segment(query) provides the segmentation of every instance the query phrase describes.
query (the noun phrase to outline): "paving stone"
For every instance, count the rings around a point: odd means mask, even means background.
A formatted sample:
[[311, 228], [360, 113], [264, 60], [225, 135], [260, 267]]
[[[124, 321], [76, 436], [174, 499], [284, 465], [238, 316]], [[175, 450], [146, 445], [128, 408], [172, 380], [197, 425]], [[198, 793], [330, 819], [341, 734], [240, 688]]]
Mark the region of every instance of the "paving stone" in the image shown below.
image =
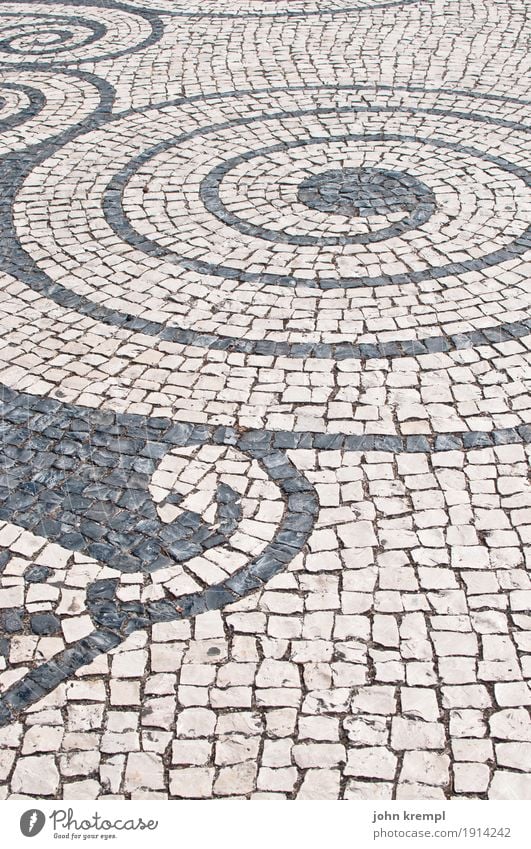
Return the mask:
[[17, 761], [12, 778], [12, 786], [13, 792], [39, 796], [54, 796], [59, 788], [60, 777], [52, 755], [21, 756]]
[[313, 744], [300, 744], [293, 747], [293, 758], [295, 763], [303, 769], [314, 767], [317, 768], [322, 765], [329, 766], [334, 766], [346, 762], [346, 756], [344, 746], [337, 744], [315, 743]]
[[488, 765], [477, 763], [459, 763], [454, 765], [454, 788], [457, 793], [482, 793], [486, 791], [490, 781], [490, 770]]
[[257, 786], [261, 790], [282, 791], [291, 792], [296, 784], [298, 775], [297, 770], [293, 767], [274, 768], [264, 767], [258, 771]]
[[31, 755], [37, 752], [55, 752], [59, 750], [63, 739], [64, 731], [62, 727], [50, 727], [34, 726], [27, 731], [24, 737], [22, 752], [23, 755]]
[[221, 796], [232, 796], [251, 793], [255, 785], [257, 766], [255, 761], [248, 761], [245, 763], [239, 763], [234, 766], [224, 766], [220, 769], [214, 784], [214, 794]]
[[303, 782], [297, 794], [297, 799], [311, 801], [335, 800], [339, 798], [340, 786], [340, 774], [338, 770], [318, 769], [310, 769], [305, 772]]
[[385, 800], [392, 799], [393, 787], [392, 783], [377, 781], [366, 782], [349, 779], [347, 783], [344, 795], [344, 800]]
[[4, 781], [7, 779], [14, 761], [15, 757], [15, 752], [11, 751], [4, 751], [0, 753], [0, 779]]
[[66, 782], [63, 784], [65, 797], [72, 800], [89, 800], [99, 798], [101, 791], [101, 786], [96, 780], [88, 779], [83, 781], [70, 782]]
[[246, 737], [235, 734], [227, 738], [220, 738], [216, 746], [215, 763], [222, 766], [242, 763], [246, 761], [251, 761], [255, 762], [258, 755], [260, 740], [258, 737]]
[[449, 782], [449, 760], [448, 756], [432, 752], [410, 751], [406, 751], [404, 757], [399, 777], [401, 782], [422, 783], [438, 786], [445, 785]]
[[360, 777], [366, 777], [392, 780], [395, 775], [397, 763], [397, 757], [384, 747], [377, 747], [365, 748], [361, 747], [348, 752], [347, 763], [344, 771], [346, 775], [352, 775]]
[[531, 784], [531, 775], [503, 770], [495, 770], [488, 792], [489, 799], [500, 800], [528, 800]]
[[128, 755], [126, 764], [124, 789], [127, 791], [134, 791], [144, 788], [155, 790], [164, 788], [164, 772], [162, 759], [149, 752], [136, 752]]
[[516, 740], [528, 742], [531, 741], [531, 720], [528, 713], [525, 708], [508, 708], [500, 711], [491, 715], [489, 719], [489, 725], [491, 736], [495, 738], [499, 738], [503, 740]]
[[446, 796], [441, 788], [419, 783], [401, 783], [397, 786], [396, 795], [396, 800], [443, 800]]
[[444, 727], [438, 723], [413, 721], [400, 717], [395, 717], [392, 722], [391, 743], [392, 747], [397, 750], [424, 749], [444, 749], [445, 741]]
[[192, 767], [175, 770], [170, 770], [170, 795], [180, 798], [209, 798], [212, 793], [212, 789], [214, 774], [214, 769], [205, 767]]
[[496, 761], [499, 766], [512, 768], [524, 771], [528, 771], [529, 767], [529, 757], [531, 753], [531, 743], [519, 742], [515, 743], [499, 743], [495, 745], [495, 753]]

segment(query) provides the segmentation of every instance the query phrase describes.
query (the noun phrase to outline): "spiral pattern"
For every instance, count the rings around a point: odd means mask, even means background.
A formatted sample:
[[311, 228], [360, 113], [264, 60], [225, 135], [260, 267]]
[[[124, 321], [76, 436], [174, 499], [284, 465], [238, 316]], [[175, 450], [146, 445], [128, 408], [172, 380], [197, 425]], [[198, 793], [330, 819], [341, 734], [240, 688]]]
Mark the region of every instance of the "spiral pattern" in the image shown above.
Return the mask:
[[[527, 248], [525, 218], [522, 210], [530, 175], [519, 164], [519, 140], [507, 157], [492, 157], [480, 142], [484, 130], [476, 102], [472, 120], [434, 103], [433, 97], [397, 108], [392, 97], [374, 98], [366, 116], [364, 104], [340, 95], [330, 122], [326, 114], [331, 108], [310, 95], [313, 104], [308, 110], [296, 97], [290, 110], [278, 113], [275, 101], [269, 107], [273, 117], [252, 115], [253, 103], [249, 107], [250, 118], [224, 119], [228, 111], [222, 103], [218, 125], [184, 135], [176, 146], [172, 139], [140, 154], [111, 185], [111, 192], [123, 187], [123, 205], [127, 211], [142, 190], [146, 216], [136, 226], [143, 248], [182, 264], [186, 268], [244, 282], [279, 285], [312, 285], [319, 288], [395, 285], [451, 276], [463, 250], [479, 248], [481, 259], [465, 266], [464, 270], [478, 269], [511, 259]], [[370, 163], [428, 181], [436, 202], [428, 203], [429, 217], [400, 218], [394, 227], [392, 220], [401, 208], [374, 209], [371, 214], [345, 219], [336, 203], [330, 214], [309, 214], [295, 194], [304, 183], [304, 176], [336, 162], [343, 168], [371, 169]], [[193, 261], [193, 250], [187, 253], [180, 235], [181, 218], [173, 210], [185, 209], [192, 216], [198, 208], [194, 186], [187, 186], [190, 173], [202, 175], [198, 201], [216, 218], [260, 240], [256, 248], [269, 254], [263, 273], [239, 272], [225, 246], [232, 235], [229, 230], [201, 217], [200, 231], [212, 254], [222, 255], [222, 262], [210, 262], [206, 250], [201, 261]], [[407, 251], [396, 273], [387, 273], [384, 262], [358, 260], [352, 245], [398, 237], [411, 230], [413, 234], [402, 240], [396, 250]], [[266, 242], [280, 242], [294, 248], [281, 258], [288, 269], [301, 258], [297, 245], [341, 246], [339, 251], [319, 252], [319, 268], [284, 274], [272, 272], [276, 252]], [[150, 225], [149, 212], [152, 206], [149, 183], [152, 174], [157, 174], [156, 191], [171, 178], [170, 195], [161, 219], [158, 208], [156, 226]], [[205, 174], [199, 163], [223, 152], [223, 139], [233, 147], [235, 129], [240, 152]], [[463, 196], [487, 185], [490, 197], [480, 211], [475, 197], [463, 217]], [[488, 241], [481, 223], [494, 215], [499, 223], [494, 241], [485, 252], [482, 247]], [[257, 133], [265, 137], [265, 145], [249, 151], [249, 140]], [[448, 141], [449, 123], [458, 120], [459, 141]], [[520, 128], [510, 121], [502, 132], [507, 139]], [[191, 158], [182, 152], [193, 138], [197, 155]], [[442, 261], [434, 263], [430, 258], [437, 242]], [[304, 122], [311, 118], [318, 124], [309, 135]], [[426, 248], [416, 249], [416, 241], [427, 240]], [[398, 132], [407, 113], [407, 131]], [[328, 122], [342, 129], [329, 131]], [[390, 189], [391, 204], [397, 190]], [[156, 229], [158, 235], [145, 237]]]
[[[384, 318], [389, 294], [405, 292], [420, 300], [425, 285], [437, 283], [444, 309], [438, 318], [443, 329], [449, 302], [470, 292], [469, 274], [486, 274], [494, 290], [509, 292], [494, 273], [509, 267], [517, 273], [527, 246], [526, 215], [529, 179], [520, 152], [527, 130], [513, 117], [518, 104], [508, 104], [505, 118], [498, 102], [479, 98], [461, 99], [458, 108], [452, 95], [378, 91], [325, 91], [266, 95], [258, 97], [213, 99], [141, 112], [107, 127], [106, 153], [99, 157], [97, 186], [83, 212], [58, 234], [55, 210], [62, 207], [62, 198], [54, 199], [55, 171], [63, 166], [61, 152], [38, 168], [49, 221], [40, 240], [21, 233], [21, 243], [28, 254], [39, 254], [53, 242], [53, 259], [39, 263], [59, 283], [66, 263], [72, 272], [74, 293], [80, 301], [104, 303], [105, 281], [85, 272], [106, 257], [112, 242], [121, 255], [126, 248], [132, 276], [139, 281], [154, 259], [168, 267], [167, 280], [159, 289], [153, 333], [177, 332], [173, 319], [175, 298], [197, 274], [205, 276], [198, 338], [219, 326], [214, 319], [221, 297], [229, 314], [241, 311], [241, 298], [260, 299], [263, 293], [290, 290], [290, 310], [304, 304], [309, 288], [317, 299], [314, 323], [306, 328], [305, 340], [329, 341], [318, 329], [328, 310], [325, 292], [342, 289], [350, 300], [352, 315], [358, 310], [356, 289], [367, 290], [377, 312]], [[330, 172], [369, 178], [376, 172], [383, 188], [378, 189], [378, 200], [362, 210], [343, 209], [336, 196], [327, 205], [306, 202], [308, 187], [327, 179]], [[70, 201], [74, 206], [86, 193], [85, 137], [67, 146]], [[120, 292], [113, 283], [112, 305], [124, 315], [149, 316], [147, 298], [138, 303], [138, 281], [130, 294], [125, 279]], [[297, 331], [279, 334], [268, 320], [260, 320], [261, 339], [299, 342]], [[32, 222], [31, 193], [21, 188], [16, 219]], [[503, 149], [494, 157], [485, 146], [486, 127]], [[88, 219], [100, 221], [99, 239], [87, 238]], [[384, 341], [400, 340], [404, 335], [388, 333]], [[249, 148], [257, 133], [264, 144]], [[143, 137], [149, 127], [150, 143], [146, 148]], [[211, 119], [203, 126], [200, 110]], [[251, 324], [249, 340], [257, 339]], [[500, 302], [500, 324], [505, 320]], [[512, 291], [518, 297], [518, 281]]]
[[122, 6], [119, 13], [96, 4], [55, 3], [51, 6], [44, 3], [9, 3], [3, 3], [0, 12], [0, 63], [14, 65], [23, 63], [63, 65], [86, 62], [95, 62], [124, 55], [149, 46], [159, 39], [162, 31], [160, 23], [156, 16]]

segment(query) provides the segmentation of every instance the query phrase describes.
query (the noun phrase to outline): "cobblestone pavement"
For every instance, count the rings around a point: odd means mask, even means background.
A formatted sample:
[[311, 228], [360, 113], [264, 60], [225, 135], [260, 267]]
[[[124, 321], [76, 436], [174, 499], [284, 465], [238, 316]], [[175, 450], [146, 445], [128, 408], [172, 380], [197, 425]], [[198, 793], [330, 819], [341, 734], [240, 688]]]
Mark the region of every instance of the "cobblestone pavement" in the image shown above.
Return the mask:
[[2, 460], [0, 479], [0, 790], [1, 798], [531, 799], [531, 584], [525, 558], [531, 522], [526, 458], [529, 451], [529, 215], [528, 25], [524, 0], [20, 0], [0, 3], [0, 356]]

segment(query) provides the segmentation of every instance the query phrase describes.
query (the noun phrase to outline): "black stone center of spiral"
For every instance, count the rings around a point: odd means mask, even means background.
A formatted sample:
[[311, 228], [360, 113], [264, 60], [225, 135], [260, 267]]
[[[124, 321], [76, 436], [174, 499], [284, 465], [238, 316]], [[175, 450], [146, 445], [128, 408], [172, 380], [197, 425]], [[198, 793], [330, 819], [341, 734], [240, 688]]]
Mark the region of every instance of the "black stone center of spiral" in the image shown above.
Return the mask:
[[397, 172], [371, 167], [354, 167], [327, 171], [310, 177], [299, 186], [298, 199], [308, 207], [323, 212], [351, 217], [365, 217], [377, 215], [387, 215], [398, 212], [416, 213], [422, 217], [433, 212], [435, 199], [432, 191], [418, 179], [404, 172]]

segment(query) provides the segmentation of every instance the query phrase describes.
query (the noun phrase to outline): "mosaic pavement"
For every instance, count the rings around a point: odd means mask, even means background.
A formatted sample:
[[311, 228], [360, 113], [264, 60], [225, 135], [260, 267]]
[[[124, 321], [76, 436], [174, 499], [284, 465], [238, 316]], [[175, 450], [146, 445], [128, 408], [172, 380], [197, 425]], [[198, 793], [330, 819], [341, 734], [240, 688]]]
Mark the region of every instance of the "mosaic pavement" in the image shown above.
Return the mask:
[[531, 584], [525, 558], [531, 523], [527, 467], [530, 437], [529, 188], [529, 14], [522, 0], [133, 0], [0, 1], [0, 355], [2, 462], [0, 480], [0, 792], [2, 798], [531, 799]]

